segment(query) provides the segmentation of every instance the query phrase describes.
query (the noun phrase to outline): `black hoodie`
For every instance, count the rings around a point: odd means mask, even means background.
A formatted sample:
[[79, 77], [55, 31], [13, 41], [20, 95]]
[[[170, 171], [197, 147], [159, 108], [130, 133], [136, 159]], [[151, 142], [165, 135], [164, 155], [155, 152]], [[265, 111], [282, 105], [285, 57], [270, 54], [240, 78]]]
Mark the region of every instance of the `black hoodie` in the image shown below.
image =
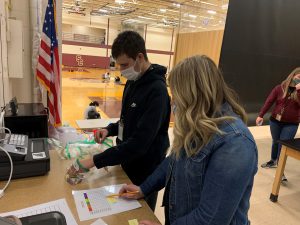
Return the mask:
[[[170, 98], [167, 91], [165, 75], [166, 73], [166, 68], [160, 65], [152, 64], [147, 71], [143, 74], [139, 80], [135, 81], [127, 81], [123, 93], [121, 117], [124, 124], [123, 135], [123, 141], [117, 139], [117, 146], [111, 148], [102, 153], [95, 155], [93, 159], [96, 167], [99, 168], [120, 164], [131, 180], [134, 184], [139, 185], [149, 176], [164, 159], [169, 145], [168, 131], [170, 116]], [[109, 136], [116, 136], [118, 133], [119, 120], [117, 123], [110, 124], [107, 128], [109, 132]]]

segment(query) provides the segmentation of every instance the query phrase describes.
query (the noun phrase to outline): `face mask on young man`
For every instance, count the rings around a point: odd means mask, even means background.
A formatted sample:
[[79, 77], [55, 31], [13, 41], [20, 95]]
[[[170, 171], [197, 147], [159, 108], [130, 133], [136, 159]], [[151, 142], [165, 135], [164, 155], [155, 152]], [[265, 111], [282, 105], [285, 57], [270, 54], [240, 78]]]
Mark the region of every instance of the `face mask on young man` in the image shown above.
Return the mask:
[[174, 115], [176, 111], [176, 109], [177, 107], [175, 103], [174, 102], [171, 106], [171, 108]]
[[134, 81], [138, 80], [141, 76], [142, 75], [141, 73], [141, 69], [139, 72], [135, 71], [135, 69], [134, 68], [137, 62], [137, 60], [136, 60], [133, 66], [129, 67], [128, 68], [121, 71], [122, 76], [123, 76], [128, 80], [134, 80]]

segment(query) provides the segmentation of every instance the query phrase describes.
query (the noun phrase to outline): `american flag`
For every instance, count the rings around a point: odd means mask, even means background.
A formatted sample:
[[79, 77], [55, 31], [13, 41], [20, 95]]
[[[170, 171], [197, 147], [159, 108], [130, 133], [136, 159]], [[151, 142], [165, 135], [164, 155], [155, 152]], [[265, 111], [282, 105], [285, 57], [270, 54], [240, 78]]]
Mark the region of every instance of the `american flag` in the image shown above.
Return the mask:
[[60, 70], [58, 48], [58, 43], [56, 33], [56, 23], [55, 19], [56, 15], [55, 4], [55, 0], [48, 0], [48, 3], [45, 15], [41, 40], [40, 44], [38, 61], [36, 74], [40, 84], [46, 88], [48, 92], [47, 102], [49, 109], [49, 116], [50, 124], [57, 127], [61, 125], [61, 99]]

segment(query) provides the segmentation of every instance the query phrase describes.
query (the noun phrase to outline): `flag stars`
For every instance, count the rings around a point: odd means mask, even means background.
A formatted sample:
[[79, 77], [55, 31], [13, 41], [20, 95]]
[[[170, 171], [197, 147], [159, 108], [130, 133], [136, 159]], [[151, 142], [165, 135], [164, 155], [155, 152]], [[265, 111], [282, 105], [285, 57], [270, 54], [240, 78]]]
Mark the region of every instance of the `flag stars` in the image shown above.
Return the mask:
[[51, 11], [47, 14], [51, 15], [52, 14]]
[[46, 27], [45, 29], [47, 32], [48, 28], [48, 27]]

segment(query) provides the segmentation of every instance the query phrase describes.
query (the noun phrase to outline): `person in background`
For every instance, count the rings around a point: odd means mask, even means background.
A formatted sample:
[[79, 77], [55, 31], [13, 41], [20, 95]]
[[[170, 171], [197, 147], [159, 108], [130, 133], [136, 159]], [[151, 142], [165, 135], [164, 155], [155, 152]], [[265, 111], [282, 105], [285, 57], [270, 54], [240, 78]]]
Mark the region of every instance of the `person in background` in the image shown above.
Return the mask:
[[115, 61], [112, 55], [110, 55], [110, 70], [115, 70], [116, 69], [115, 65]]
[[[262, 164], [261, 167], [266, 168], [272, 168], [277, 167], [278, 160], [280, 155], [281, 147], [277, 140], [293, 139], [295, 136], [299, 125], [300, 119], [300, 68], [296, 68], [289, 75], [282, 83], [278, 85], [272, 90], [260, 111], [259, 115], [256, 120], [256, 125], [260, 126], [263, 122], [263, 116], [267, 113], [271, 106], [275, 104], [275, 106], [273, 109], [272, 114], [269, 120], [272, 139], [271, 160], [267, 162]], [[287, 181], [287, 180], [284, 174], [281, 181]]]
[[97, 107], [99, 107], [99, 103], [96, 101], [94, 101], [89, 104], [89, 105], [86, 109], [84, 113], [84, 118], [87, 119], [99, 119], [101, 118], [100, 114], [97, 110]]
[[[248, 218], [249, 201], [253, 185], [254, 177], [257, 171], [257, 150], [255, 142], [245, 123], [246, 119], [245, 111], [237, 102], [234, 92], [226, 84], [221, 73], [213, 61], [206, 56], [194, 56], [184, 60], [174, 67], [168, 78], [171, 91], [175, 119], [174, 126], [174, 140], [170, 154], [154, 172], [140, 185], [129, 184], [122, 187], [119, 193], [128, 198], [135, 199], [142, 198], [152, 192], [160, 190], [165, 187], [163, 202], [165, 209], [166, 225], [202, 225], [206, 224], [227, 225], [250, 225]], [[142, 220], [138, 224], [151, 225], [157, 225], [153, 221]], [[125, 194], [134, 191], [138, 194]]]
[[[100, 143], [108, 136], [117, 136], [117, 146], [108, 149], [90, 159], [79, 160], [79, 168], [75, 165], [68, 170], [68, 174], [73, 175], [74, 169], [78, 168], [77, 173], [86, 171], [90, 168], [95, 166], [98, 168], [120, 164], [133, 183], [140, 184], [151, 174], [164, 159], [169, 145], [168, 131], [170, 116], [170, 98], [168, 94], [165, 75], [166, 73], [166, 68], [156, 64], [151, 64], [148, 59], [143, 38], [137, 32], [131, 31], [126, 31], [119, 34], [112, 45], [112, 55], [116, 60], [120, 67], [121, 73], [127, 80], [123, 94], [121, 114], [120, 119], [117, 123], [113, 123], [103, 129], [99, 129], [95, 135], [95, 140]], [[157, 191], [147, 195], [145, 199], [154, 212], [157, 196]]]
[[109, 80], [110, 78], [110, 72], [107, 72], [102, 75], [102, 79], [106, 79]]

